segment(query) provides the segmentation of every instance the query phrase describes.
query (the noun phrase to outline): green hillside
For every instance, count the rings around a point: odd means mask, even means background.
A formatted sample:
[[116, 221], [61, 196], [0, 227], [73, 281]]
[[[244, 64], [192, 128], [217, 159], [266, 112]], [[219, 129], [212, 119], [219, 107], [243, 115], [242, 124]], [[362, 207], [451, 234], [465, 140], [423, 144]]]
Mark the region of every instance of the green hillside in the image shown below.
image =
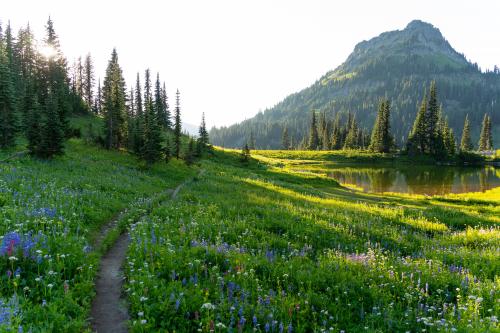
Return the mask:
[[439, 98], [443, 104], [444, 112], [456, 134], [460, 135], [466, 113], [471, 121], [473, 142], [477, 142], [481, 122], [485, 112], [492, 116], [494, 138], [500, 136], [500, 122], [498, 101], [500, 100], [500, 72], [482, 72], [478, 66], [467, 60], [465, 56], [455, 51], [438, 30], [430, 24], [420, 21], [413, 21], [404, 29], [384, 33], [370, 40], [359, 43], [345, 62], [334, 70], [327, 73], [308, 88], [289, 96], [279, 103], [250, 119], [232, 126], [212, 129], [210, 135], [214, 144], [229, 147], [241, 147], [248, 138], [253, 134], [257, 148], [280, 148], [282, 131], [285, 125], [296, 144], [307, 132], [311, 109], [325, 112], [328, 118], [332, 120], [336, 113], [354, 113], [361, 126], [370, 130], [375, 119], [378, 101], [382, 97], [386, 96], [392, 101], [392, 128], [397, 144], [401, 145], [406, 139], [416, 114], [417, 107], [429, 82], [435, 80], [437, 85]]

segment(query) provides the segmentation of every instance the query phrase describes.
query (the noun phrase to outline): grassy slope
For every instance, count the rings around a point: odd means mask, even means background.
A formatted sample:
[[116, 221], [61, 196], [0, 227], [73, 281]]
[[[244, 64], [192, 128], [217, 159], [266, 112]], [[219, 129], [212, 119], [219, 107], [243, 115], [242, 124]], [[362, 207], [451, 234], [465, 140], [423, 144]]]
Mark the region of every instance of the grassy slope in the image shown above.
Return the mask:
[[234, 331], [280, 331], [280, 325], [295, 332], [328, 331], [362, 332], [449, 331], [453, 328], [463, 332], [484, 332], [499, 329], [493, 316], [500, 312], [499, 248], [500, 189], [484, 193], [425, 198], [421, 196], [368, 194], [342, 188], [330, 179], [308, 173], [295, 173], [289, 165], [301, 162], [287, 160], [282, 154], [275, 160], [271, 151], [250, 167], [241, 167], [234, 152], [216, 152], [217, 158], [202, 162], [205, 175], [184, 189], [177, 201], [167, 203], [153, 210], [149, 217], [133, 225], [127, 272], [127, 290], [130, 300], [133, 332], [163, 329], [169, 331], [210, 331], [225, 332], [232, 326]]
[[[85, 145], [82, 141], [73, 139], [66, 144], [66, 154], [51, 161], [42, 161], [26, 157], [0, 164], [0, 250], [4, 250], [0, 255], [0, 312], [7, 313], [8, 320], [14, 328], [21, 324], [25, 331], [40, 332], [77, 332], [85, 327], [93, 291], [93, 281], [98, 255], [90, 251], [93, 239], [100, 226], [131, 203], [165, 189], [173, 187], [194, 172], [175, 159], [167, 165], [159, 163], [150, 170], [146, 170], [129, 154], [99, 149]], [[20, 242], [14, 240], [14, 247], [9, 250], [11, 240], [7, 237], [20, 237]], [[8, 327], [0, 319], [0, 331]], [[17, 260], [9, 260], [9, 256], [15, 256]], [[14, 316], [15, 308], [19, 309]]]

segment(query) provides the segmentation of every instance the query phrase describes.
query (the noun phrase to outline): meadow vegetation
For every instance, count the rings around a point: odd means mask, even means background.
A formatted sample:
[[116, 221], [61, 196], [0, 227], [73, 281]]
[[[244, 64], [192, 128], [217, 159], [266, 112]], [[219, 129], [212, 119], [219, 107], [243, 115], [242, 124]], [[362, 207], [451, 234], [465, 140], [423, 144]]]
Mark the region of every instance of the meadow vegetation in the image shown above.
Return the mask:
[[174, 332], [233, 332], [250, 331], [273, 332], [438, 332], [493, 332], [498, 330], [499, 296], [499, 257], [500, 189], [477, 193], [431, 197], [393, 194], [383, 195], [359, 192], [341, 187], [334, 180], [309, 172], [295, 172], [291, 166], [301, 161], [286, 162], [291, 153], [299, 155], [304, 152], [256, 152], [260, 157], [242, 165], [235, 151], [216, 151], [215, 156], [199, 163], [204, 172], [183, 189], [176, 200], [164, 202], [130, 226], [131, 243], [126, 264], [126, 292], [130, 304], [131, 326], [134, 332], [161, 331]]

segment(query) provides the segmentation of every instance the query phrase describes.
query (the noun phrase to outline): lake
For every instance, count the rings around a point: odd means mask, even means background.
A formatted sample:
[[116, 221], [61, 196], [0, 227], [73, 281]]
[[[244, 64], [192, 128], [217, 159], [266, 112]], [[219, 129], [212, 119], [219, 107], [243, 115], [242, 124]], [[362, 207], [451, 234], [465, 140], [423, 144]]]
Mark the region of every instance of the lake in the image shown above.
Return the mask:
[[415, 166], [409, 165], [393, 167], [363, 166], [339, 166], [337, 165], [326, 170], [328, 176], [335, 179], [343, 185], [353, 184], [367, 192], [395, 192], [415, 194], [440, 195], [451, 193], [482, 192], [500, 186], [500, 168], [496, 168], [492, 166], [476, 167], [430, 166]]

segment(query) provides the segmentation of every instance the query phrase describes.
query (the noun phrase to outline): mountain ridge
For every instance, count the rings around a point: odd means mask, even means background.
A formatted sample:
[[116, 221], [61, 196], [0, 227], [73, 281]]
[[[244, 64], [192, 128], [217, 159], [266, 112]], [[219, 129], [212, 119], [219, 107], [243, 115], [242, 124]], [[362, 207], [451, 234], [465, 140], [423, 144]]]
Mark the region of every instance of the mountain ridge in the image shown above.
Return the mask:
[[468, 112], [473, 128], [473, 137], [478, 136], [478, 127], [486, 111], [492, 116], [494, 132], [500, 134], [500, 120], [493, 113], [498, 111], [497, 105], [500, 100], [500, 76], [498, 72], [481, 72], [478, 65], [467, 60], [465, 56], [455, 50], [436, 27], [431, 24], [418, 20], [413, 20], [404, 29], [384, 32], [375, 37], [357, 43], [353, 51], [341, 65], [326, 73], [310, 86], [288, 96], [280, 102], [251, 118], [228, 127], [214, 128], [210, 131], [212, 142], [217, 145], [240, 147], [253, 135], [258, 148], [279, 148], [282, 129], [286, 126], [296, 143], [307, 133], [311, 109], [326, 113], [330, 120], [337, 113], [353, 112], [363, 128], [371, 129], [375, 116], [377, 103], [380, 98], [386, 96], [392, 100], [393, 114], [392, 125], [397, 143], [401, 146], [404, 142], [413, 122], [417, 107], [428, 84], [434, 79], [437, 83], [439, 96], [444, 108], [444, 113], [450, 117], [450, 124], [459, 137], [465, 116]]

